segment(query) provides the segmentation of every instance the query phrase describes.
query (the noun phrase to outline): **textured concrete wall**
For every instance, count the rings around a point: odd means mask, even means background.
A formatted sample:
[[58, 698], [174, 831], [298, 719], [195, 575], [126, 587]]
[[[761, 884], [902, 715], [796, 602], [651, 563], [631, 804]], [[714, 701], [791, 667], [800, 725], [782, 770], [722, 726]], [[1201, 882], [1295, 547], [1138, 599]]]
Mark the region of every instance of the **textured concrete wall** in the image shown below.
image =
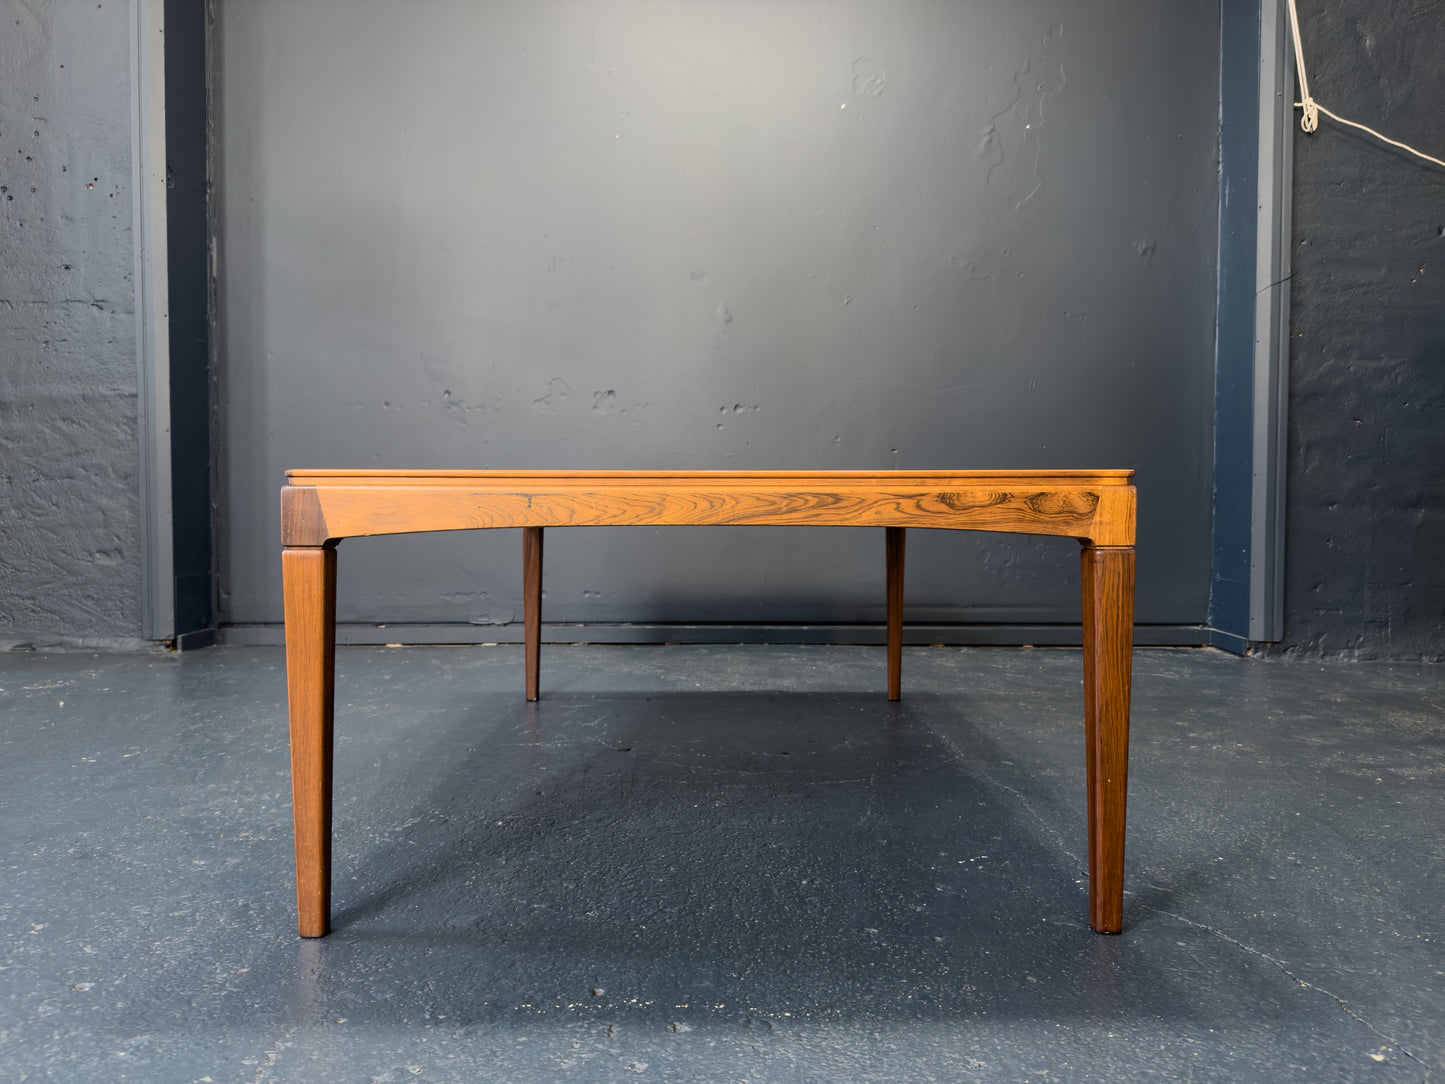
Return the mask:
[[[1394, 657], [1445, 656], [1445, 172], [1322, 118], [1319, 133], [1295, 135], [1294, 245], [1285, 649]], [[1313, 95], [1331, 110], [1445, 158], [1445, 24], [1439, 5], [1411, 0], [1314, 0], [1302, 6], [1304, 48]]]
[[0, 0], [0, 643], [134, 645], [140, 642], [140, 566], [138, 535], [137, 365], [134, 303], [129, 6], [121, 1], [37, 3]]

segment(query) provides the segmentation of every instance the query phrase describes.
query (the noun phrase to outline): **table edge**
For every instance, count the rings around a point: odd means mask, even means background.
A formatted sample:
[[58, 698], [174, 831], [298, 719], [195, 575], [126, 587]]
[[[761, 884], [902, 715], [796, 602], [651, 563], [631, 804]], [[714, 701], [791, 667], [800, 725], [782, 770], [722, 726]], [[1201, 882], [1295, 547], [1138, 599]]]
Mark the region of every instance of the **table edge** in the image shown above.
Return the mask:
[[891, 470], [734, 471], [730, 470], [486, 470], [296, 469], [285, 471], [288, 484], [313, 486], [401, 484], [505, 484], [511, 482], [585, 482], [591, 484], [612, 482], [623, 485], [752, 482], [847, 484], [987, 485], [997, 483], [1100, 487], [1131, 484], [1135, 472], [1131, 469], [1101, 470], [969, 470], [965, 471]]

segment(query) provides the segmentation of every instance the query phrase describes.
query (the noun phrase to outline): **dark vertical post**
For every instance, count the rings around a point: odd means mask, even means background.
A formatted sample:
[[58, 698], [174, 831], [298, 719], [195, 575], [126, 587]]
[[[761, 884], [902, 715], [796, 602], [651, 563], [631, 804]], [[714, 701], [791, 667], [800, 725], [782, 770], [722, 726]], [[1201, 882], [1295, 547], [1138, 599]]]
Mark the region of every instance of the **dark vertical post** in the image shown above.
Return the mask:
[[207, 31], [208, 5], [187, 0], [164, 0], [164, 21], [166, 206], [171, 485], [175, 647], [182, 650], [207, 646], [215, 642], [212, 470], [214, 463], [211, 386], [208, 124], [209, 86]]

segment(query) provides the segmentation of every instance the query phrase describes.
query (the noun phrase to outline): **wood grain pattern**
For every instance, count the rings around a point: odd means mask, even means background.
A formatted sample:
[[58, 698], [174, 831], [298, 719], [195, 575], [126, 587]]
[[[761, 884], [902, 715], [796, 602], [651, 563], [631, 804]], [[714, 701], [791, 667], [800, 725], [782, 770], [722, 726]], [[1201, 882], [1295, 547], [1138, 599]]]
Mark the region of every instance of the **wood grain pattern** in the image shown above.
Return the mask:
[[287, 484], [281, 491], [282, 546], [320, 546], [332, 539], [321, 506], [318, 489], [311, 487], [301, 487]]
[[901, 700], [901, 674], [903, 607], [906, 529], [899, 527], [889, 527], [885, 529], [886, 544], [887, 588], [887, 677], [888, 698], [891, 702]]
[[886, 527], [889, 699], [901, 697], [902, 612], [906, 527], [923, 527], [1077, 537], [1083, 544], [1083, 577], [1090, 923], [1099, 933], [1121, 930], [1132, 645], [1136, 496], [1131, 471], [907, 472], [625, 472], [290, 471], [282, 496], [283, 571], [295, 813], [299, 927], [302, 937], [322, 937], [329, 925], [336, 568], [334, 546], [342, 538], [427, 531], [523, 527], [526, 699], [539, 698], [543, 530], [549, 526], [755, 524]]
[[543, 564], [543, 527], [528, 527], [523, 529], [525, 696], [528, 701], [537, 701], [539, 697], [541, 608]]
[[334, 548], [285, 549], [282, 556], [288, 695], [289, 702], [299, 930], [301, 937], [324, 937], [329, 927], [330, 895], [336, 564]]
[[1131, 688], [1135, 554], [1133, 548], [1085, 548], [1082, 554], [1086, 728], [1086, 753], [1090, 895], [1090, 925], [1099, 933], [1117, 933], [1122, 931], [1125, 835]]
[[329, 539], [414, 532], [540, 526], [659, 525], [719, 525], [920, 526], [1075, 537], [1099, 545], [1133, 545], [1134, 511], [1131, 472], [690, 472], [349, 472], [289, 471], [290, 487], [314, 489], [319, 514], [283, 516], [283, 544], [318, 546]]

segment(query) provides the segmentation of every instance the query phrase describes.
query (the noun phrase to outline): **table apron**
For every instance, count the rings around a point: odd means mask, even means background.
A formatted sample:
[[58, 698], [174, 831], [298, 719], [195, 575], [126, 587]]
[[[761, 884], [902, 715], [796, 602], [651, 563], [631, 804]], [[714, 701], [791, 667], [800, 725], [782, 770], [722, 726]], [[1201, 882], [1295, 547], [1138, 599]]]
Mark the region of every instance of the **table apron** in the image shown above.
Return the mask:
[[316, 546], [351, 537], [439, 531], [527, 527], [677, 525], [759, 525], [906, 527], [990, 531], [1076, 538], [1090, 546], [1133, 546], [1136, 490], [1131, 486], [1034, 488], [1025, 484], [1016, 488], [968, 487], [941, 489], [750, 487], [541, 487], [524, 490], [427, 486], [286, 486], [282, 491], [283, 545]]

